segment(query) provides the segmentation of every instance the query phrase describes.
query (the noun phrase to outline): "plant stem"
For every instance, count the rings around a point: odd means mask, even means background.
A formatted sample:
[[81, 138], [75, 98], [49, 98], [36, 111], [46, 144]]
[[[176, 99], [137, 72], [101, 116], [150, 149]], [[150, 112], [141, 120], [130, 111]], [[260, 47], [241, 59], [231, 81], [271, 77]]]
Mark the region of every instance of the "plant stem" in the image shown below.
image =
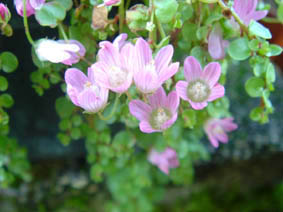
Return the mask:
[[62, 23], [60, 21], [58, 24], [58, 27], [65, 41], [68, 41], [68, 38], [66, 34]]
[[161, 38], [161, 40], [165, 38], [166, 36], [165, 32], [162, 26], [162, 25], [158, 19], [157, 17], [156, 20], [157, 25]]
[[126, 10], [129, 8], [131, 1], [132, 0], [127, 0], [125, 8], [126, 8]]
[[29, 31], [28, 21], [27, 17], [26, 4], [26, 0], [23, 0], [23, 15], [24, 23], [25, 33], [28, 40], [31, 45], [34, 46], [34, 42]]
[[120, 94], [116, 94], [114, 105], [111, 112], [107, 117], [103, 116], [104, 115], [100, 112], [98, 112], [98, 115], [101, 120], [107, 121], [112, 118], [113, 115], [115, 114], [118, 102], [118, 100], [120, 96]]
[[234, 9], [227, 6], [222, 0], [218, 0], [218, 2], [217, 2], [222, 9], [224, 10], [228, 10], [230, 11], [232, 15], [243, 30], [244, 31], [248, 34], [249, 31], [247, 26], [246, 26], [238, 15], [234, 10]]
[[119, 32], [122, 33], [123, 31], [124, 17], [125, 19], [124, 14], [124, 0], [122, 0], [120, 1], [119, 12]]
[[275, 18], [271, 17], [266, 17], [262, 19], [263, 22], [268, 23], [272, 23], [283, 24], [283, 22], [282, 22], [279, 20]]
[[[151, 0], [149, 1], [150, 15], [150, 23], [153, 24], [154, 24], [154, 16], [155, 18], [154, 11], [154, 4], [153, 0]], [[155, 36], [154, 32], [155, 34], [155, 29], [151, 29], [153, 30], [149, 32], [149, 41], [153, 43], [156, 43], [154, 42], [155, 40]]]

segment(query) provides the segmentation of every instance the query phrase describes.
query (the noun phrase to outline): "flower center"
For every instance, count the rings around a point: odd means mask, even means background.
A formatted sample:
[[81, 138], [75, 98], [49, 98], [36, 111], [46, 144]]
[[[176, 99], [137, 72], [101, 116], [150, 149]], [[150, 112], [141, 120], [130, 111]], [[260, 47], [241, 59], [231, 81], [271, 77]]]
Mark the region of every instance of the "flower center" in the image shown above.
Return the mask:
[[222, 127], [218, 125], [219, 126], [214, 127], [214, 129], [212, 130], [214, 134], [225, 134], [225, 132]]
[[150, 123], [153, 128], [156, 129], [161, 129], [162, 125], [166, 122], [171, 118], [171, 114], [169, 110], [165, 108], [160, 107], [154, 110], [153, 111], [151, 115]]
[[202, 102], [209, 98], [210, 93], [210, 89], [208, 85], [203, 81], [198, 79], [199, 80], [194, 81], [189, 83], [187, 90], [187, 94], [190, 99], [194, 102]]
[[111, 68], [111, 72], [108, 73], [109, 80], [109, 84], [110, 82], [111, 86], [116, 87], [120, 86], [122, 84], [126, 81], [127, 77], [128, 74], [126, 70], [121, 69], [120, 67], [114, 66]]
[[84, 85], [84, 89], [91, 89], [95, 94], [97, 99], [99, 99], [100, 88], [96, 85], [92, 83], [89, 81], [87, 81]]

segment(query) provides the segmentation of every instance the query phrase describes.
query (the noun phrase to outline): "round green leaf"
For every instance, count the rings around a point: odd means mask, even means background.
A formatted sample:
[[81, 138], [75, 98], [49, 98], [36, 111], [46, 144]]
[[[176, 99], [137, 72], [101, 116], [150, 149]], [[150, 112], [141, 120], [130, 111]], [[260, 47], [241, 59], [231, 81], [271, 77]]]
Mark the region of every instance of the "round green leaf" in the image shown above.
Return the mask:
[[249, 42], [247, 38], [240, 38], [230, 43], [228, 50], [229, 55], [235, 60], [239, 60], [239, 61], [247, 59], [251, 54], [251, 50], [249, 48]]
[[71, 134], [70, 134], [72, 139], [77, 140], [81, 137], [81, 132], [80, 128], [74, 128], [71, 130]]
[[53, 2], [45, 4], [44, 4], [41, 9], [36, 11], [35, 16], [40, 25], [45, 26], [55, 27], [56, 26], [58, 21], [62, 21], [65, 18], [66, 12], [65, 8], [59, 3], [57, 2]]
[[251, 35], [255, 35], [262, 38], [267, 39], [271, 39], [272, 37], [272, 35], [268, 28], [265, 27], [261, 24], [253, 20], [252, 20], [249, 25], [249, 32]]
[[157, 17], [160, 21], [162, 23], [169, 23], [175, 15], [177, 11], [178, 5], [177, 1], [175, 0], [155, 0], [154, 3], [154, 4], [156, 8], [155, 13]]
[[269, 46], [269, 50], [266, 54], [266, 56], [270, 57], [273, 56], [277, 56], [281, 54], [282, 52], [282, 47], [279, 46], [274, 44], [272, 44]]
[[0, 56], [1, 69], [5, 72], [10, 73], [14, 71], [15, 71], [18, 66], [18, 62], [17, 58], [13, 53], [9, 52], [3, 52]]
[[2, 76], [0, 76], [0, 91], [4, 91], [7, 90], [8, 86], [8, 82], [6, 78]]
[[14, 101], [11, 95], [7, 94], [2, 94], [0, 97], [0, 105], [4, 107], [9, 108], [14, 104]]
[[55, 107], [58, 114], [61, 118], [66, 118], [70, 117], [73, 111], [74, 107], [74, 106], [67, 98], [63, 97], [60, 97], [56, 100]]
[[262, 96], [262, 94], [264, 87], [264, 80], [258, 77], [253, 77], [248, 80], [247, 81], [245, 84], [245, 88], [248, 94], [252, 97], [258, 97]]

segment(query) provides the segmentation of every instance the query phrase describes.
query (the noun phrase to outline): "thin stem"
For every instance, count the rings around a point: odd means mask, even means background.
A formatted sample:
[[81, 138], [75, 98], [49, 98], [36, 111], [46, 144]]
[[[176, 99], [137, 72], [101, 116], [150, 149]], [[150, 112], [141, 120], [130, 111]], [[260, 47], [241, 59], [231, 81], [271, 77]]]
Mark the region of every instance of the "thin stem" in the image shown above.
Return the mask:
[[66, 34], [62, 23], [60, 21], [58, 24], [58, 27], [65, 41], [68, 41], [68, 38]]
[[[150, 23], [153, 24], [154, 24], [154, 4], [153, 0], [151, 0], [149, 1], [150, 15], [151, 19], [150, 17]], [[149, 41], [153, 43], [156, 43], [154, 42], [155, 40], [155, 29], [152, 29], [149, 33]]]
[[248, 28], [243, 22], [236, 12], [235, 12], [233, 8], [228, 7], [222, 0], [218, 0], [218, 3], [220, 7], [224, 10], [228, 10], [230, 11], [232, 15], [243, 30], [248, 34], [249, 31]]
[[30, 44], [34, 46], [34, 42], [29, 31], [28, 21], [27, 17], [26, 4], [26, 0], [23, 0], [23, 15], [24, 23], [25, 33], [28, 40]]
[[166, 36], [165, 32], [162, 26], [162, 25], [158, 19], [157, 17], [156, 20], [156, 21], [159, 33], [160, 33], [161, 39], [161, 40], [165, 38]]
[[130, 5], [131, 1], [132, 0], [127, 0], [125, 8], [128, 9]]
[[263, 22], [268, 23], [272, 23], [283, 24], [283, 22], [275, 18], [271, 17], [266, 17], [262, 19]]
[[104, 117], [106, 116], [102, 116], [104, 115], [100, 112], [98, 112], [98, 115], [101, 120], [107, 121], [111, 119], [114, 114], [115, 114], [118, 102], [118, 100], [120, 96], [120, 94], [116, 94], [114, 105], [110, 114], [108, 116]]
[[119, 32], [122, 33], [123, 31], [124, 17], [125, 19], [124, 14], [124, 0], [122, 0], [120, 1], [119, 12]]

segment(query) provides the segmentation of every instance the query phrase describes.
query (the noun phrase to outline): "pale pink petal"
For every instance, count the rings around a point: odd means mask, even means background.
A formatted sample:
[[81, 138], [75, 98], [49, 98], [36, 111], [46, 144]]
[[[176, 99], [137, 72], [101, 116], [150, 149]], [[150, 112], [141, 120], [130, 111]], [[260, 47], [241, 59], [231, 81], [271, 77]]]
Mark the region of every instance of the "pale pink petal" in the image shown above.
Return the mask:
[[132, 100], [129, 104], [129, 109], [131, 114], [137, 118], [141, 122], [145, 120], [146, 122], [149, 118], [149, 116], [152, 110], [150, 106], [143, 102], [139, 100]]
[[[15, 3], [16, 10], [19, 15], [23, 16], [23, 0], [14, 0], [14, 5]], [[28, 17], [34, 14], [35, 12], [34, 8], [31, 5], [29, 0], [27, 0], [26, 3], [26, 11], [27, 17]]]
[[134, 53], [135, 50], [133, 45], [130, 43], [128, 43], [124, 45], [120, 52], [121, 54], [121, 58], [122, 68], [124, 68], [128, 70], [129, 72], [134, 73], [134, 71], [136, 68]]
[[120, 57], [119, 50], [111, 43], [105, 43], [102, 48], [98, 51], [98, 55], [99, 61], [102, 61], [110, 66], [115, 66], [120, 67], [121, 63], [120, 61]]
[[250, 17], [250, 19], [257, 21], [267, 16], [268, 12], [268, 10], [265, 10], [261, 11], [255, 11]]
[[178, 81], [176, 85], [176, 89], [178, 96], [182, 98], [183, 100], [188, 101], [189, 99], [187, 95], [187, 92], [188, 82], [184, 81]]
[[235, 123], [233, 123], [234, 118], [230, 117], [231, 118], [226, 118], [222, 119], [221, 124], [222, 128], [226, 131], [229, 132], [234, 130], [238, 128], [238, 125]]
[[189, 102], [193, 109], [197, 110], [201, 110], [207, 106], [207, 102], [192, 102], [189, 98]]
[[84, 85], [88, 80], [88, 79], [84, 73], [78, 69], [76, 68], [70, 68], [66, 70], [65, 75], [65, 79], [66, 83], [71, 85], [71, 86], [79, 91], [79, 92], [83, 90], [84, 89]]
[[172, 77], [177, 73], [179, 66], [179, 62], [175, 62], [177, 63], [172, 63], [169, 67], [163, 68], [165, 69], [160, 70], [159, 75], [159, 80], [161, 84]]
[[79, 93], [77, 89], [71, 86], [71, 84], [67, 84], [67, 93], [69, 97], [73, 104], [77, 105], [75, 106], [80, 106], [78, 99]]
[[149, 103], [152, 107], [153, 108], [157, 108], [165, 104], [166, 100], [166, 94], [163, 88], [164, 87], [161, 87], [157, 89], [154, 93], [155, 94], [153, 94], [148, 97]]
[[167, 108], [172, 112], [174, 112], [178, 109], [180, 100], [179, 101], [179, 97], [176, 91], [171, 91], [168, 96], [166, 101], [165, 106]]
[[106, 6], [110, 6], [118, 3], [122, 0], [104, 0], [104, 3]]
[[155, 66], [158, 73], [162, 70], [167, 68], [167, 67], [171, 61], [173, 54], [173, 46], [171, 45], [167, 45], [159, 50], [155, 58]]
[[161, 82], [159, 80], [158, 75], [154, 72], [150, 70], [145, 69], [137, 72], [135, 72], [134, 77], [135, 84], [139, 91], [140, 91], [143, 93], [151, 93], [153, 92], [161, 86]]
[[139, 125], [141, 131], [145, 133], [148, 133], [159, 132], [160, 130], [153, 129], [151, 126], [148, 122], [149, 121], [141, 121]]
[[37, 10], [39, 10], [43, 5], [45, 1], [46, 0], [30, 0], [30, 3], [33, 8]]
[[173, 125], [176, 121], [178, 117], [178, 113], [177, 112], [173, 114], [172, 118], [164, 123], [161, 127], [161, 129], [162, 131], [170, 127], [172, 126], [170, 125]]
[[202, 73], [202, 69], [200, 64], [195, 57], [191, 56], [190, 56], [186, 58], [184, 64], [184, 75], [186, 79], [188, 82], [193, 81], [201, 77]]
[[152, 52], [149, 45], [143, 38], [139, 38], [136, 43], [135, 48], [136, 56], [136, 61], [134, 61], [138, 64], [136, 64], [137, 70], [143, 70], [146, 64], [150, 63], [152, 59]]
[[215, 62], [212, 62], [207, 65], [206, 65], [202, 74], [202, 79], [204, 79], [208, 84], [211, 89], [218, 81], [220, 77], [221, 73], [221, 67], [219, 63]]
[[222, 33], [221, 29], [219, 25], [216, 25], [215, 27], [210, 34], [208, 40], [208, 50], [211, 57], [216, 60], [221, 59], [223, 59], [225, 56], [225, 51], [223, 43], [224, 44], [222, 37]]
[[229, 139], [227, 134], [225, 133], [218, 133], [214, 135], [217, 140], [223, 143], [227, 143]]
[[167, 175], [169, 174], [169, 168], [168, 164], [163, 164], [165, 163], [158, 165], [158, 167], [161, 171]]
[[92, 70], [92, 74], [89, 76], [91, 80], [94, 80], [95, 78], [95, 82], [101, 86], [101, 87], [108, 88], [108, 89], [112, 88], [112, 87], [109, 82], [107, 72], [104, 70], [107, 70], [108, 66], [103, 62], [96, 62], [96, 63], [92, 65], [89, 69], [89, 74], [91, 69]]
[[127, 40], [127, 34], [125, 33], [123, 33], [121, 34], [115, 38], [114, 42], [113, 40], [113, 45], [118, 49], [120, 50], [125, 44], [126, 38]]
[[212, 134], [208, 133], [208, 137], [211, 144], [212, 144], [216, 149], [219, 145], [218, 141]]
[[98, 96], [90, 89], [86, 89], [79, 95], [78, 100], [78, 101], [80, 105], [85, 111], [89, 112], [94, 113], [100, 110], [101, 108], [101, 102]]
[[223, 97], [225, 93], [225, 89], [224, 86], [221, 85], [217, 83], [211, 90], [211, 92], [209, 97], [207, 101], [210, 102], [215, 100], [216, 99]]

